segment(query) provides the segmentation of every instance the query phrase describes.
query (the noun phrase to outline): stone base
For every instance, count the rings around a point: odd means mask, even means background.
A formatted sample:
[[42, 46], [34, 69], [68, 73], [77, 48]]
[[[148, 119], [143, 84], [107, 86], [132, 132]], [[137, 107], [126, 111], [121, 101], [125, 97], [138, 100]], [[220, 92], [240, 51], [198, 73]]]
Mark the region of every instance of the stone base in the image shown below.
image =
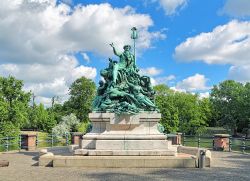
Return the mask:
[[[166, 155], [169, 153], [162, 150], [158, 150], [153, 154], [154, 150], [140, 150], [128, 151], [129, 153], [125, 153], [126, 156], [120, 155], [127, 151], [123, 150], [87, 150], [81, 149], [82, 153], [91, 153], [87, 156], [64, 156], [54, 155], [49, 152], [39, 157], [39, 166], [67, 167], [81, 167], [90, 168], [88, 167], [97, 168], [194, 168], [198, 167], [198, 156], [201, 148], [177, 146], [178, 152], [176, 156], [172, 156]], [[211, 166], [211, 152], [208, 150], [206, 150], [206, 155], [205, 164], [206, 168]], [[111, 155], [112, 152], [117, 152], [118, 156]], [[163, 155], [154, 155], [160, 153]], [[141, 153], [146, 153], [144, 155]], [[142, 155], [136, 155], [140, 154]]]
[[189, 156], [183, 155], [185, 156], [182, 155], [178, 156], [125, 156], [85, 156], [55, 156], [53, 159], [53, 167], [81, 167], [90, 168], [88, 167], [97, 168], [195, 168], [196, 166], [195, 159]]
[[153, 156], [151, 155], [158, 156], [162, 155], [167, 156], [175, 156], [177, 152], [177, 148], [172, 146], [171, 141], [168, 141], [166, 135], [158, 131], [157, 125], [161, 117], [160, 113], [154, 113], [146, 112], [135, 115], [117, 115], [113, 113], [90, 113], [89, 118], [91, 119], [93, 126], [92, 131], [83, 136], [83, 140], [81, 142], [79, 146], [80, 149], [75, 150], [75, 155], [99, 155], [104, 156], [110, 155], [114, 156], [125, 155], [129, 156], [132, 155], [140, 156], [144, 155]]

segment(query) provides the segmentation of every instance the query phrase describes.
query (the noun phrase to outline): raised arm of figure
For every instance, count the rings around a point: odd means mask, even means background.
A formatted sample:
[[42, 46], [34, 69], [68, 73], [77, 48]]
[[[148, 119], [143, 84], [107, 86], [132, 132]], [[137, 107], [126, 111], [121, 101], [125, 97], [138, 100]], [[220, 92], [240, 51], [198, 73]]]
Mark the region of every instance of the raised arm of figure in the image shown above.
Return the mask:
[[122, 54], [115, 49], [117, 48], [115, 48], [113, 43], [110, 44], [110, 45], [113, 49], [113, 51], [116, 56], [120, 56]]

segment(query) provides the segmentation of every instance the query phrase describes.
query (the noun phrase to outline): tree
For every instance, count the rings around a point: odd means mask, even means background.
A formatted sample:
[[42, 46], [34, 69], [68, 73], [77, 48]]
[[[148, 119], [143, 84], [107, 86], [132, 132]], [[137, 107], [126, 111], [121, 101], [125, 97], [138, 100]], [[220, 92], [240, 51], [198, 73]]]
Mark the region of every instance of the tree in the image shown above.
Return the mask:
[[245, 84], [244, 99], [244, 106], [245, 104], [244, 109], [245, 107], [244, 111], [246, 115], [245, 116], [245, 128], [250, 128], [250, 82], [249, 82]]
[[74, 113], [80, 121], [88, 121], [88, 114], [91, 110], [92, 103], [95, 95], [96, 89], [95, 83], [91, 80], [84, 77], [82, 77], [74, 81], [70, 87], [70, 96], [69, 100], [64, 103], [64, 110], [66, 110], [67, 114]]
[[[227, 80], [223, 82], [222, 81], [219, 85], [215, 85], [212, 89], [211, 94], [211, 101], [213, 105], [218, 112], [219, 115], [217, 124], [220, 125], [225, 126], [234, 130], [234, 133], [236, 136], [237, 132], [238, 127], [240, 131], [249, 118], [249, 103], [246, 101], [249, 100], [248, 89], [248, 83], [245, 88], [244, 85], [238, 82], [231, 80]], [[239, 127], [241, 124], [240, 128]]]
[[58, 125], [58, 123], [63, 119], [61, 118], [67, 114], [67, 110], [63, 109], [65, 108], [63, 105], [59, 104], [54, 104], [53, 109], [52, 107], [47, 109], [48, 111], [53, 112], [54, 117]]
[[203, 99], [199, 99], [198, 102], [201, 115], [201, 119], [205, 121], [209, 126], [215, 126], [214, 119], [216, 116], [216, 114], [212, 104], [209, 98], [201, 98]]
[[43, 131], [47, 132], [51, 132], [53, 127], [55, 126], [57, 122], [56, 121], [55, 116], [52, 110], [50, 109], [46, 109], [42, 103], [38, 104], [40, 105], [33, 104], [33, 106], [31, 107], [29, 107], [29, 121], [25, 126], [24, 128]]
[[[14, 127], [18, 129], [22, 127], [24, 124], [28, 122], [28, 104], [30, 100], [30, 96], [31, 94], [26, 92], [22, 90], [23, 88], [23, 82], [20, 80], [18, 80], [11, 76], [10, 76], [6, 78], [4, 77], [0, 77], [0, 124], [3, 126], [0, 126], [0, 131], [3, 135], [3, 132], [8, 132], [9, 128]], [[15, 130], [14, 128], [13, 131]]]
[[156, 97], [155, 99], [157, 107], [159, 108], [162, 115], [161, 121], [160, 122], [164, 127], [165, 131], [168, 133], [173, 132], [177, 132], [179, 128], [179, 115], [177, 107], [174, 104], [174, 91], [170, 90], [166, 85], [157, 85], [159, 86], [155, 86], [154, 88], [156, 92]]
[[37, 124], [38, 129], [48, 132], [51, 132], [53, 127], [56, 125], [56, 121], [54, 117], [53, 112], [49, 111], [46, 110], [43, 104], [38, 104], [40, 105], [35, 108], [35, 113], [34, 111], [36, 121], [35, 121]]
[[206, 120], [203, 118], [205, 117], [202, 113], [200, 108], [198, 95], [194, 95], [190, 93], [176, 92], [175, 93], [175, 105], [178, 109], [179, 113], [179, 117], [180, 125], [179, 130], [182, 132], [189, 134], [193, 134], [202, 133], [207, 125]]
[[194, 95], [190, 93], [186, 93], [176, 92], [170, 89], [165, 85], [159, 85], [154, 87], [156, 94], [156, 104], [162, 114], [161, 123], [164, 127], [167, 133], [172, 132], [180, 131], [185, 133], [192, 134], [202, 133], [206, 126], [207, 126], [207, 122], [210, 118], [211, 114], [210, 106], [210, 102], [207, 100], [199, 100], [198, 95]]

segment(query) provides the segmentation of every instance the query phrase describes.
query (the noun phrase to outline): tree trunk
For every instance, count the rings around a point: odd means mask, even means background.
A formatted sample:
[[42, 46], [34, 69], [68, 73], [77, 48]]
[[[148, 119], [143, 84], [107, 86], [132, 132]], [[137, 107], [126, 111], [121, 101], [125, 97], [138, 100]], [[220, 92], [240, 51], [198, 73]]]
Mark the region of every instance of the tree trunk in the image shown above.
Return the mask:
[[237, 136], [237, 127], [235, 125], [234, 130], [234, 136]]

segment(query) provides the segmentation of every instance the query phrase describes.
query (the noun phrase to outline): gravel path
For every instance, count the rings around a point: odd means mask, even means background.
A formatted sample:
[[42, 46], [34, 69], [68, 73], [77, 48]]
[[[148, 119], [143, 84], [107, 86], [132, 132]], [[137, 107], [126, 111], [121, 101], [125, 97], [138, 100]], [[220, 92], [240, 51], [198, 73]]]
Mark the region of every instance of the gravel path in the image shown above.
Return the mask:
[[82, 181], [91, 180], [96, 181], [113, 180], [117, 181], [118, 180], [140, 180], [144, 181], [151, 180], [191, 180], [223, 180], [228, 181], [232, 180], [243, 181], [250, 180], [250, 155], [244, 155], [239, 153], [217, 152], [212, 152], [213, 161], [212, 162], [212, 168], [201, 169], [160, 169], [156, 168], [144, 169], [96, 169], [74, 168], [61, 168], [39, 167], [37, 165], [37, 152], [20, 152], [16, 153], [6, 153], [0, 154], [0, 160], [6, 160], [10, 161], [10, 167], [0, 167], [0, 181], [62, 181], [66, 180], [75, 181]]

